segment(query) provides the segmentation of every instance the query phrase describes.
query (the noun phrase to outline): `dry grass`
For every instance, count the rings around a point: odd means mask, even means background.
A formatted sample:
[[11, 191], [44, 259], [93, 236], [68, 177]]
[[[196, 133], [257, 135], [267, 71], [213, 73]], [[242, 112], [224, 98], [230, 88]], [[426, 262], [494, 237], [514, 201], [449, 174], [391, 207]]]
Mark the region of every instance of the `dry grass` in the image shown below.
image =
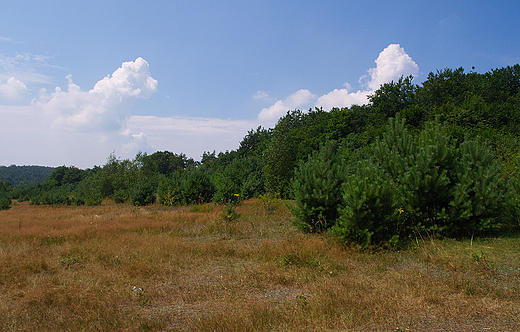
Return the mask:
[[519, 238], [470, 241], [419, 241], [408, 250], [400, 252], [366, 253], [347, 248], [324, 236], [302, 234], [292, 227], [290, 212], [281, 204], [251, 200], [242, 203], [236, 211], [241, 214], [239, 220], [223, 222], [218, 216], [223, 206], [207, 205], [177, 208], [167, 208], [157, 205], [140, 208], [109, 203], [98, 207], [46, 207], [17, 204], [10, 210], [0, 212], [0, 331], [6, 331], [306, 331], [387, 331], [391, 330], [430, 331], [520, 331], [520, 242]]

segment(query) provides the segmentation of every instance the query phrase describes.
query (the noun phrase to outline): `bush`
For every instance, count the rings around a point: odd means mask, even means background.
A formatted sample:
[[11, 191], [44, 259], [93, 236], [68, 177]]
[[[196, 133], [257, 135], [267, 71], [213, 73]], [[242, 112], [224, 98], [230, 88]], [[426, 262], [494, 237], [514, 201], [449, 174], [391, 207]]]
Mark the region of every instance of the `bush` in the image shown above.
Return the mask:
[[85, 205], [89, 206], [100, 205], [104, 197], [102, 196], [98, 178], [94, 175], [83, 179], [76, 187], [73, 194], [73, 200], [76, 205]]
[[461, 236], [468, 236], [498, 230], [504, 225], [504, 216], [510, 193], [507, 188], [507, 184], [501, 179], [502, 169], [502, 163], [494, 159], [489, 146], [478, 138], [471, 140], [465, 140], [459, 148], [460, 156], [456, 171], [456, 183], [453, 194], [453, 198], [450, 204], [450, 235]]
[[360, 166], [355, 176], [351, 177], [345, 187], [344, 199], [345, 205], [340, 209], [341, 219], [332, 231], [347, 241], [363, 245], [384, 246], [388, 244], [394, 245], [414, 235], [465, 237], [502, 230], [507, 210], [508, 195], [505, 182], [500, 178], [501, 170], [501, 163], [493, 158], [490, 148], [478, 139], [466, 139], [460, 146], [456, 146], [447, 133], [446, 127], [435, 121], [428, 123], [419, 135], [413, 136], [406, 131], [404, 119], [390, 119], [385, 136], [372, 145], [374, 162], [367, 162]]
[[6, 196], [2, 196], [1, 198], [0, 196], [0, 210], [7, 210], [11, 208], [11, 198]]
[[186, 179], [183, 184], [182, 189], [183, 202], [187, 204], [198, 204], [212, 201], [212, 199], [215, 191], [214, 186], [206, 172], [201, 169], [197, 168], [192, 170], [188, 170], [186, 174]]
[[157, 186], [153, 179], [142, 178], [135, 184], [130, 188], [129, 193], [129, 200], [133, 205], [138, 206], [143, 206], [155, 203], [156, 199], [156, 192]]
[[357, 173], [350, 177], [344, 186], [343, 200], [346, 204], [338, 209], [341, 216], [330, 232], [347, 242], [355, 243], [367, 246], [375, 243], [381, 245], [390, 240], [395, 243], [398, 239], [402, 226], [397, 215], [400, 210], [396, 207], [400, 205], [399, 198], [395, 186], [388, 175], [384, 173], [380, 167], [371, 161], [359, 162]]
[[230, 164], [226, 166], [222, 173], [213, 177], [215, 188], [214, 202], [219, 203], [224, 203], [233, 199], [234, 194], [239, 194], [244, 199], [251, 198], [262, 194], [264, 190], [263, 165], [261, 158], [257, 156], [237, 157]]
[[328, 141], [324, 144], [322, 144], [319, 150], [312, 153], [307, 162], [301, 162], [295, 173], [292, 183], [294, 197], [296, 202], [296, 206], [290, 209], [296, 218], [295, 223], [297, 227], [307, 232], [314, 232], [326, 230], [334, 225], [339, 216], [338, 207], [342, 205], [343, 200], [342, 193], [342, 185], [346, 177], [346, 169], [343, 161], [338, 153], [335, 142]]
[[159, 183], [158, 187], [157, 192], [159, 203], [164, 205], [169, 206], [182, 203], [182, 195], [183, 177], [183, 173], [180, 171], [172, 173], [169, 177], [162, 177]]
[[113, 199], [115, 203], [122, 203], [126, 202], [129, 196], [128, 191], [129, 190], [123, 189], [117, 189], [119, 190], [115, 190], [112, 195], [112, 199]]
[[404, 209], [408, 212], [408, 227], [421, 231], [443, 231], [446, 227], [445, 213], [450, 207], [450, 201], [452, 200], [455, 177], [456, 157], [457, 152], [454, 143], [448, 135], [445, 127], [437, 121], [428, 123], [419, 135], [413, 136], [405, 130], [405, 121], [399, 117], [390, 120], [387, 130], [382, 139], [377, 141], [374, 146], [374, 156], [383, 169], [390, 177], [405, 201]]

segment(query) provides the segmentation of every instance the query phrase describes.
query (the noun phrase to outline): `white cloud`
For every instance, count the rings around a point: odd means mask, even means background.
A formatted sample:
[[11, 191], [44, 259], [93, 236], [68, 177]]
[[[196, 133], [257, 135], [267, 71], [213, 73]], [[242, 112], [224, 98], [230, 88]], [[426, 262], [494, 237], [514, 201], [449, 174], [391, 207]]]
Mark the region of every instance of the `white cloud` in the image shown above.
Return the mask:
[[287, 111], [295, 109], [303, 106], [307, 104], [312, 101], [316, 96], [306, 89], [302, 89], [289, 96], [284, 100], [279, 100], [274, 104], [267, 108], [263, 108], [261, 112], [258, 115], [258, 119], [261, 121], [276, 121], [279, 117], [284, 115]]
[[363, 91], [359, 90], [351, 93], [348, 89], [335, 89], [327, 94], [319, 97], [316, 103], [316, 107], [321, 107], [325, 110], [329, 111], [335, 107], [340, 108], [345, 107], [349, 107], [353, 105], [361, 105], [366, 104], [368, 100], [367, 97], [372, 91]]
[[402, 76], [416, 75], [420, 72], [418, 66], [399, 44], [391, 44], [381, 52], [375, 61], [376, 67], [368, 70], [368, 74], [360, 78], [360, 83], [366, 81], [364, 85], [365, 89], [354, 92], [349, 92], [352, 90], [349, 84], [345, 82], [346, 89], [336, 89], [318, 98], [316, 105], [318, 107], [322, 107], [326, 110], [330, 110], [334, 107], [342, 108], [343, 107], [349, 107], [355, 104], [360, 105], [368, 103], [368, 96], [378, 89], [383, 84], [392, 81], [396, 81]]
[[269, 98], [269, 96], [264, 90], [260, 90], [258, 91], [253, 95], [253, 99], [265, 99]]
[[45, 68], [57, 68], [59, 67], [52, 66], [47, 63], [48, 57], [27, 53], [19, 54], [13, 57], [7, 56], [0, 54], [0, 81], [13, 77], [15, 77], [26, 84], [52, 84], [52, 79], [46, 75], [39, 73], [38, 70]]
[[125, 122], [129, 115], [129, 106], [138, 98], [148, 98], [156, 91], [157, 81], [150, 76], [149, 65], [144, 59], [139, 58], [132, 62], [124, 62], [121, 67], [112, 74], [97, 82], [93, 89], [89, 91], [82, 91], [78, 85], [74, 84], [70, 76], [66, 76], [69, 81], [67, 91], [62, 91], [58, 86], [54, 92], [49, 94], [43, 90], [39, 100], [34, 100], [34, 105], [45, 112], [55, 116], [54, 125], [72, 130], [102, 132], [110, 132], [125, 129]]
[[[150, 153], [155, 151], [154, 147], [148, 144], [147, 135], [143, 132], [138, 133], [140, 134], [135, 134], [131, 135], [131, 141], [128, 143], [123, 145], [122, 152], [126, 155], [134, 155], [138, 152], [145, 152]], [[132, 132], [129, 129], [127, 132], [128, 133]]]
[[99, 81], [91, 91], [83, 91], [69, 78], [68, 88], [64, 91], [57, 87], [52, 93], [42, 91], [41, 96], [30, 105], [24, 106], [0, 106], [0, 140], [4, 143], [0, 162], [5, 165], [14, 164], [22, 165], [31, 164], [55, 166], [64, 165], [73, 165], [84, 168], [105, 164], [107, 158], [113, 151], [121, 158], [133, 158], [138, 151], [151, 153], [157, 150], [166, 150], [178, 153], [183, 152], [189, 157], [199, 160], [204, 151], [224, 151], [238, 148], [239, 143], [248, 131], [259, 126], [259, 122], [229, 119], [180, 117], [130, 116], [128, 108], [134, 100], [150, 96], [156, 90], [157, 82], [149, 74], [148, 64], [143, 59], [138, 59], [134, 62], [125, 63], [112, 74]]
[[0, 85], [0, 96], [10, 99], [21, 99], [27, 95], [27, 88], [25, 84], [19, 80], [18, 81], [15, 77], [11, 77], [6, 80], [6, 82]]
[[147, 144], [158, 150], [168, 150], [177, 153], [184, 152], [187, 156], [198, 160], [204, 151], [224, 151], [238, 148], [240, 142], [250, 129], [256, 128], [260, 125], [258, 121], [253, 121], [230, 119], [208, 118], [143, 116], [134, 115], [130, 117], [127, 123], [129, 131], [136, 132], [146, 133]]
[[372, 68], [368, 70], [370, 77], [368, 84], [368, 87], [372, 90], [377, 90], [382, 84], [387, 83], [393, 80], [396, 81], [402, 76], [416, 75], [420, 72], [418, 66], [399, 44], [391, 44], [380, 53], [379, 57], [375, 60], [376, 64], [376, 68]]

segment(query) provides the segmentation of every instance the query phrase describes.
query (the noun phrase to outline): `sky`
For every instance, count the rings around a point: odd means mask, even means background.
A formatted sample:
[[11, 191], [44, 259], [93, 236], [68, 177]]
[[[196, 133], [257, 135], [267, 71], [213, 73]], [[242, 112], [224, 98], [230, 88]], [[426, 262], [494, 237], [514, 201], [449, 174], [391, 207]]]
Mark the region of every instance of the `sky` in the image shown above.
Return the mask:
[[197, 1], [126, 1], [22, 0], [3, 2], [0, 17], [0, 165], [15, 165], [73, 166], [85, 169], [105, 164], [111, 153], [123, 159], [133, 159], [137, 152], [169, 151], [199, 160], [204, 152], [235, 150], [248, 131], [258, 127], [273, 128], [279, 118], [291, 110], [321, 107], [325, 110], [367, 103], [367, 97], [382, 84], [413, 74], [416, 85], [425, 81], [429, 73], [446, 68], [472, 70], [482, 73], [520, 62], [520, 1], [325, 1], [253, 1], [243, 0]]

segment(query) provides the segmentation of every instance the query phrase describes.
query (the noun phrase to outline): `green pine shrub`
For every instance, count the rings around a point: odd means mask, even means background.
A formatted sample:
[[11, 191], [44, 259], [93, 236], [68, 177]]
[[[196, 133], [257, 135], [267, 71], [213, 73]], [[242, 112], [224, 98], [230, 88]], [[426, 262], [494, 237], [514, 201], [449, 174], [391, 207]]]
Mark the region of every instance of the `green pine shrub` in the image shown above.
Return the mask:
[[3, 196], [1, 197], [0, 198], [0, 210], [7, 210], [11, 208], [11, 198], [7, 196]]
[[362, 162], [357, 168], [356, 174], [350, 177], [344, 187], [344, 205], [339, 208], [341, 215], [332, 232], [347, 241], [364, 246], [383, 246], [403, 243], [412, 236], [431, 236], [466, 237], [485, 234], [503, 229], [506, 225], [509, 197], [506, 182], [501, 178], [502, 170], [501, 162], [493, 157], [491, 149], [478, 138], [472, 139], [466, 138], [458, 147], [447, 133], [447, 128], [437, 120], [429, 122], [419, 134], [413, 135], [407, 131], [404, 119], [398, 117], [389, 120], [386, 133], [372, 145], [373, 161]]
[[137, 206], [143, 206], [155, 203], [156, 199], [156, 193], [157, 187], [155, 179], [147, 178], [143, 177], [136, 183], [130, 188], [128, 198], [132, 205]]
[[399, 216], [403, 200], [401, 195], [390, 177], [374, 161], [360, 161], [356, 173], [349, 178], [344, 185], [343, 201], [344, 205], [339, 207], [340, 218], [332, 228], [331, 233], [339, 237], [346, 242], [359, 244], [365, 246], [376, 244], [384, 245], [388, 240], [397, 241], [403, 226]]
[[186, 175], [185, 181], [183, 183], [182, 190], [183, 202], [186, 204], [199, 204], [209, 202], [211, 201], [215, 192], [215, 187], [207, 173], [203, 169], [197, 168], [187, 170]]
[[381, 166], [392, 179], [406, 203], [405, 210], [409, 212], [409, 221], [407, 227], [422, 231], [440, 231], [446, 228], [444, 215], [452, 199], [452, 191], [455, 166], [456, 151], [454, 143], [448, 135], [445, 127], [436, 120], [429, 123], [418, 135], [414, 136], [405, 129], [405, 121], [398, 116], [394, 119], [390, 119], [387, 131], [374, 145], [374, 155]]
[[159, 183], [157, 191], [157, 195], [159, 200], [159, 203], [163, 205], [170, 206], [183, 203], [182, 202], [183, 171], [177, 171], [166, 177], [162, 177]]
[[335, 224], [339, 216], [338, 207], [342, 205], [343, 200], [342, 189], [342, 185], [346, 178], [346, 170], [344, 162], [342, 161], [335, 142], [328, 141], [324, 144], [322, 144], [319, 150], [312, 153], [307, 162], [300, 162], [299, 167], [295, 170], [295, 174], [292, 182], [293, 192], [296, 204], [291, 210], [296, 217], [295, 222], [296, 226], [307, 232], [317, 232], [327, 230]]
[[456, 236], [466, 236], [477, 235], [498, 230], [507, 223], [504, 212], [507, 208], [510, 194], [506, 183], [502, 178], [502, 163], [493, 157], [490, 147], [478, 137], [472, 140], [466, 139], [459, 147], [460, 158], [456, 170], [456, 183], [453, 193], [453, 198], [450, 204], [450, 218], [451, 222], [450, 233]]

